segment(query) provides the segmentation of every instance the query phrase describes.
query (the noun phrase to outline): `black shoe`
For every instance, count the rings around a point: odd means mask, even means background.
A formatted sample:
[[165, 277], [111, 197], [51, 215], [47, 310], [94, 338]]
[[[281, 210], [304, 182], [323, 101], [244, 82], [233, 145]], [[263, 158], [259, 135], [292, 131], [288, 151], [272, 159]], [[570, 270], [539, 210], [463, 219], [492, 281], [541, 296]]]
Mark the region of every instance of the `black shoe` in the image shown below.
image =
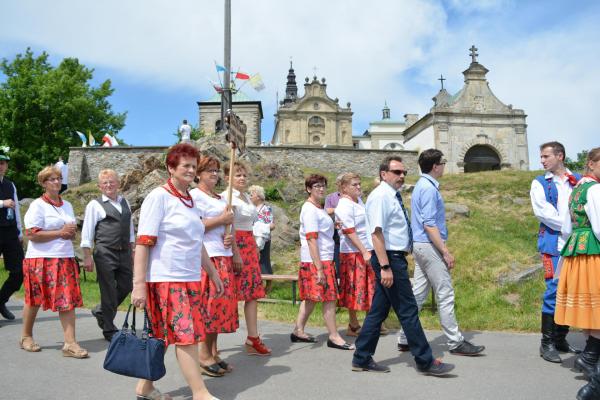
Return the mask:
[[103, 332], [104, 339], [110, 342], [111, 341], [113, 337], [118, 331], [112, 331], [110, 332]]
[[346, 342], [342, 345], [339, 345], [333, 342], [332, 340], [328, 339], [327, 342], [327, 347], [343, 350], [354, 350], [355, 348], [353, 344], [350, 344]]
[[600, 340], [592, 336], [589, 336], [586, 342], [585, 348], [581, 354], [579, 354], [575, 361], [574, 366], [575, 369], [580, 372], [583, 372], [586, 377], [590, 377], [595, 371], [596, 365], [600, 357]]
[[98, 327], [103, 330], [104, 328], [104, 322], [103, 317], [101, 312], [96, 309], [92, 309], [91, 313], [96, 319]]
[[438, 359], [435, 359], [427, 369], [418, 369], [420, 373], [428, 375], [439, 376], [447, 375], [451, 371], [453, 370], [455, 366], [453, 364], [445, 363]]
[[290, 337], [291, 342], [295, 343], [297, 342], [312, 343], [316, 343], [317, 341], [315, 337], [308, 335], [306, 336], [308, 337], [301, 337], [291, 332]]
[[377, 364], [372, 358], [366, 366], [361, 366], [354, 364], [352, 364], [352, 371], [359, 372], [364, 372], [362, 371], [371, 372], [382, 373], [386, 373], [390, 372], [390, 368]]
[[201, 364], [199, 364], [201, 370], [201, 374], [213, 377], [222, 377], [225, 373], [226, 372], [221, 372], [221, 370], [220, 366], [216, 363], [211, 365], [206, 366]]
[[553, 342], [555, 325], [554, 322], [554, 315], [542, 313], [542, 321], [541, 330], [542, 336], [540, 348], [540, 355], [544, 360], [555, 363], [561, 363], [562, 361], [556, 348], [555, 349], [554, 340]]
[[485, 350], [485, 346], [474, 345], [466, 340], [464, 340], [459, 346], [455, 348], [450, 350], [450, 353], [455, 355], [470, 356], [475, 356], [481, 354]]
[[589, 383], [581, 388], [578, 392], [576, 399], [579, 400], [596, 400], [600, 399], [600, 375], [594, 373], [591, 378]]
[[569, 326], [555, 324], [554, 335], [553, 339], [555, 347], [559, 352], [565, 353], [569, 353], [580, 354], [582, 350], [574, 347], [570, 345], [566, 338], [569, 331]]
[[410, 348], [408, 344], [404, 344], [398, 343], [397, 345], [398, 351], [403, 352], [405, 352], [410, 351]]
[[2, 315], [2, 317], [8, 320], [14, 320], [15, 318], [14, 314], [6, 307], [6, 303], [2, 303], [1, 305], [0, 303], [0, 315]]

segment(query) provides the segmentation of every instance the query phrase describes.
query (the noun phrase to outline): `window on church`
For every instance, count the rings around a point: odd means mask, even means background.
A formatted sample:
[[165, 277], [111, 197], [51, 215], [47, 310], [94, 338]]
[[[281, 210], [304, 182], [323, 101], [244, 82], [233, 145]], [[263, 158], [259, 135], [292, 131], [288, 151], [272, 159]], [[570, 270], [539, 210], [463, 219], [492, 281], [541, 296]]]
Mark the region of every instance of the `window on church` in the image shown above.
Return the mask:
[[309, 127], [324, 127], [325, 125], [323, 118], [316, 116], [314, 116], [310, 118], [308, 122]]
[[312, 140], [313, 144], [319, 144], [320, 142], [320, 137], [316, 135], [314, 136], [313, 136]]

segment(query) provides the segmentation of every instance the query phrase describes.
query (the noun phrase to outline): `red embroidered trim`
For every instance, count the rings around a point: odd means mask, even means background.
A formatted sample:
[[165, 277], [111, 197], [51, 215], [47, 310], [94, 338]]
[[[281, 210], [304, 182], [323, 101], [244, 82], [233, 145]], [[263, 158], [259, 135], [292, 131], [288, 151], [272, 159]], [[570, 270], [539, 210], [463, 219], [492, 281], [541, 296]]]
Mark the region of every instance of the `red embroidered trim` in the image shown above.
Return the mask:
[[352, 228], [342, 229], [342, 233], [346, 235], [351, 234], [356, 232], [356, 228], [354, 227]]
[[156, 245], [157, 240], [157, 236], [143, 235], [139, 235], [136, 240], [136, 244], [141, 245], [147, 246], [151, 247]]
[[318, 232], [307, 232], [306, 235], [305, 234], [307, 240], [310, 239], [317, 239], [318, 237]]
[[33, 227], [25, 230], [25, 235], [28, 236], [36, 233], [42, 230], [42, 229], [37, 227]]
[[600, 180], [594, 176], [590, 174], [588, 175], [586, 175], [584, 176], [594, 180], [595, 181], [600, 183]]
[[46, 193], [43, 193], [41, 197], [43, 201], [55, 207], [62, 207], [63, 203], [63, 201], [60, 195], [57, 197], [59, 197], [59, 201], [58, 202], [54, 202], [53, 200], [48, 197]]
[[552, 261], [552, 256], [548, 254], [542, 254], [542, 262], [544, 269], [544, 279], [552, 279], [554, 276], [554, 269]]

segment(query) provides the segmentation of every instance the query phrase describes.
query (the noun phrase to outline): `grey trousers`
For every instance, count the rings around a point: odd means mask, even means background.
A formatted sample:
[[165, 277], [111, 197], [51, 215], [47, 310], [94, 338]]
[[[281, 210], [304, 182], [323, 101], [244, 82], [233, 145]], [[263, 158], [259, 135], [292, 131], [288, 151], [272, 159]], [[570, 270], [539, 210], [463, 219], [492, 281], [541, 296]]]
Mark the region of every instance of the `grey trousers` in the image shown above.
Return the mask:
[[[442, 256], [432, 243], [427, 243], [415, 242], [413, 246], [413, 256], [415, 260], [415, 269], [413, 283], [413, 292], [420, 312], [431, 288], [433, 288], [437, 302], [440, 321], [443, 331], [447, 338], [447, 342], [449, 349], [453, 349], [459, 346], [465, 340], [458, 327], [454, 311], [454, 306], [455, 296], [451, 276], [444, 261]], [[401, 329], [398, 335], [398, 343], [403, 344], [407, 344], [407, 339]]]

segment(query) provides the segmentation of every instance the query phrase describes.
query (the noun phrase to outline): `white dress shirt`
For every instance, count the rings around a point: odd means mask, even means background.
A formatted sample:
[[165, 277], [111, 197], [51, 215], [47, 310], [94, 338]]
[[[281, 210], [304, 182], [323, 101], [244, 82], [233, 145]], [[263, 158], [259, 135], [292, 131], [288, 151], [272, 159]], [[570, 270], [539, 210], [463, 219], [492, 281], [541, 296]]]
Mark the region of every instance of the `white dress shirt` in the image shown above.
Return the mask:
[[[600, 240], [600, 184], [596, 184], [589, 188], [587, 192], [587, 203], [583, 206], [591, 225], [592, 230], [597, 239]], [[572, 223], [570, 213], [566, 213], [561, 232], [562, 240], [566, 242], [566, 241], [572, 232]], [[588, 182], [593, 179], [584, 176], [580, 182]]]
[[[106, 218], [106, 213], [104, 209], [96, 199], [90, 201], [86, 207], [81, 235], [81, 241], [80, 248], [91, 248], [94, 240], [96, 227], [97, 223]], [[118, 195], [116, 201], [111, 200], [111, 199], [103, 194], [101, 197], [103, 202], [107, 201], [120, 213], [122, 213], [122, 209], [121, 204], [122, 196]], [[130, 242], [134, 244], [135, 238], [133, 216], [130, 223]], [[131, 208], [126, 198], [125, 200], [131, 211]]]
[[[547, 179], [551, 178], [556, 185], [558, 193], [557, 208], [546, 200], [545, 188], [536, 180], [532, 180], [530, 195], [533, 211], [538, 220], [554, 230], [561, 232], [563, 223], [569, 213], [569, 208], [568, 203], [572, 188], [566, 175], [560, 176], [555, 176], [550, 172], [546, 172], [545, 177]], [[563, 236], [559, 234], [557, 249], [560, 252], [565, 243]], [[573, 174], [568, 169], [567, 174]]]
[[[396, 197], [396, 190], [383, 180], [371, 193], [368, 197], [366, 204], [367, 217], [369, 226], [369, 233], [372, 234], [377, 228], [381, 228], [385, 243], [386, 250], [391, 251], [409, 251], [409, 232], [407, 222], [399, 202]], [[372, 247], [372, 236], [368, 235], [371, 245]]]
[[[13, 200], [15, 204], [15, 206], [14, 210], [17, 226], [18, 231], [19, 229], [19, 238], [22, 239], [23, 237], [23, 233], [21, 220], [19, 203], [18, 199], [16, 186], [15, 186], [13, 182], [14, 194]], [[0, 202], [0, 208], [4, 207], [3, 201], [1, 199]], [[3, 180], [3, 177], [0, 177], [0, 184]]]

